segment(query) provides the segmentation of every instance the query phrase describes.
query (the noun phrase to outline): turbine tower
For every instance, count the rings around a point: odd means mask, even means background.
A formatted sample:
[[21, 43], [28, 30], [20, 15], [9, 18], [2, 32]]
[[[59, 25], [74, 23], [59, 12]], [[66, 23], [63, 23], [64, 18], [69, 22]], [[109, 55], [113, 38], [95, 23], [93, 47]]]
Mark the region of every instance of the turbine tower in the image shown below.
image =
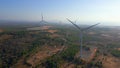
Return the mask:
[[41, 14], [42, 20], [43, 21], [44, 21], [43, 18], [43, 14]]
[[[67, 20], [71, 23], [77, 28], [79, 29], [80, 37], [80, 58], [82, 58], [82, 51], [83, 39], [83, 32], [99, 24], [101, 23], [98, 23], [90, 26], [86, 28], [81, 28], [72, 21], [71, 20], [67, 18]], [[76, 21], [75, 20], [75, 22], [76, 22]]]

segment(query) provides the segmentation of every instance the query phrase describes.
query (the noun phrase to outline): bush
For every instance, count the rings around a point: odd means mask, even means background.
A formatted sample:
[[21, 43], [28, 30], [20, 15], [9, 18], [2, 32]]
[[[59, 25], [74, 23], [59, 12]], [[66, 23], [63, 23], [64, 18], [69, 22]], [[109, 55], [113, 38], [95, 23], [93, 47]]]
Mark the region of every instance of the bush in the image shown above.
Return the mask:
[[116, 57], [120, 57], [120, 51], [118, 50], [113, 50], [112, 49], [111, 54]]
[[79, 47], [74, 45], [70, 45], [72, 46], [69, 46], [66, 50], [61, 53], [61, 56], [64, 60], [71, 61], [74, 59], [75, 54], [79, 51]]

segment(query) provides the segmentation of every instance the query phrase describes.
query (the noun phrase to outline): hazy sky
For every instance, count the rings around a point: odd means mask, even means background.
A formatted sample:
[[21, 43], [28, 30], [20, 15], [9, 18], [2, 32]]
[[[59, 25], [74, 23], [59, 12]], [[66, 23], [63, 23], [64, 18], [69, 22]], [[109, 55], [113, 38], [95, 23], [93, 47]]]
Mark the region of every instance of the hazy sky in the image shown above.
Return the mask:
[[103, 24], [112, 25], [120, 25], [120, 0], [0, 0], [0, 20], [6, 20], [27, 21], [40, 21], [41, 19], [41, 12], [43, 13], [46, 20], [51, 21], [61, 21], [65, 22], [66, 20], [66, 18], [70, 18], [72, 20], [77, 20], [75, 19], [79, 18], [78, 21], [85, 22], [94, 22], [92, 23], [99, 22], [103, 22]]

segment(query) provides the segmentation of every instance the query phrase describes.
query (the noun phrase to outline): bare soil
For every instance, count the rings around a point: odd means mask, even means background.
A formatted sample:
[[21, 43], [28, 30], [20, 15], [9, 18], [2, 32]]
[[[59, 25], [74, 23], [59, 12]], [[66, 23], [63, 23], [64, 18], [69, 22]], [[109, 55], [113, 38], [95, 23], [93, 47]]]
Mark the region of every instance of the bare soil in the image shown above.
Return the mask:
[[1, 30], [0, 28], [0, 32], [3, 32], [2, 28]]
[[120, 68], [120, 59], [110, 56], [105, 57], [105, 60], [103, 62], [103, 67], [106, 68]]
[[46, 45], [44, 46], [40, 49], [43, 49], [37, 52], [38, 53], [33, 54], [28, 58], [27, 59], [25, 62], [31, 66], [29, 66], [24, 64], [24, 58], [18, 61], [18, 63], [12, 68], [27, 68], [34, 67], [43, 60], [46, 59], [46, 58], [51, 56], [55, 54], [60, 51], [62, 51], [60, 50], [64, 48], [61, 46], [55, 46], [57, 47], [49, 46]]
[[50, 47], [52, 46], [45, 46], [41, 49], [45, 49], [43, 50], [38, 52], [28, 59], [27, 62], [28, 63], [34, 67], [35, 65], [36, 67], [36, 64], [48, 57], [52, 56], [52, 55], [57, 53], [58, 52], [62, 49], [62, 46]]
[[87, 34], [93, 35], [97, 33], [94, 32], [90, 32]]
[[53, 33], [57, 32], [57, 30], [49, 30], [46, 32]]
[[61, 36], [57, 34], [54, 34], [50, 35], [50, 37], [55, 38], [55, 37], [59, 37]]
[[0, 41], [6, 40], [11, 38], [12, 36], [13, 35], [9, 35], [3, 34], [5, 35], [0, 36]]
[[92, 60], [95, 56], [98, 49], [96, 48], [95, 47], [91, 54], [88, 62]]
[[40, 28], [42, 29], [40, 30], [46, 30], [52, 27], [53, 26], [44, 26]]

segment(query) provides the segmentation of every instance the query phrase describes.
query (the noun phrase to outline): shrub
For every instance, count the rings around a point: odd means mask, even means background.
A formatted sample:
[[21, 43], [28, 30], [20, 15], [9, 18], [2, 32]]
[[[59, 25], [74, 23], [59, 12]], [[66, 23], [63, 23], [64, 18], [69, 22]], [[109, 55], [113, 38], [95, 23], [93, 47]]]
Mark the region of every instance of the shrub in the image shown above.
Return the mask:
[[120, 57], [120, 51], [118, 50], [113, 50], [112, 49], [111, 54], [116, 57]]

